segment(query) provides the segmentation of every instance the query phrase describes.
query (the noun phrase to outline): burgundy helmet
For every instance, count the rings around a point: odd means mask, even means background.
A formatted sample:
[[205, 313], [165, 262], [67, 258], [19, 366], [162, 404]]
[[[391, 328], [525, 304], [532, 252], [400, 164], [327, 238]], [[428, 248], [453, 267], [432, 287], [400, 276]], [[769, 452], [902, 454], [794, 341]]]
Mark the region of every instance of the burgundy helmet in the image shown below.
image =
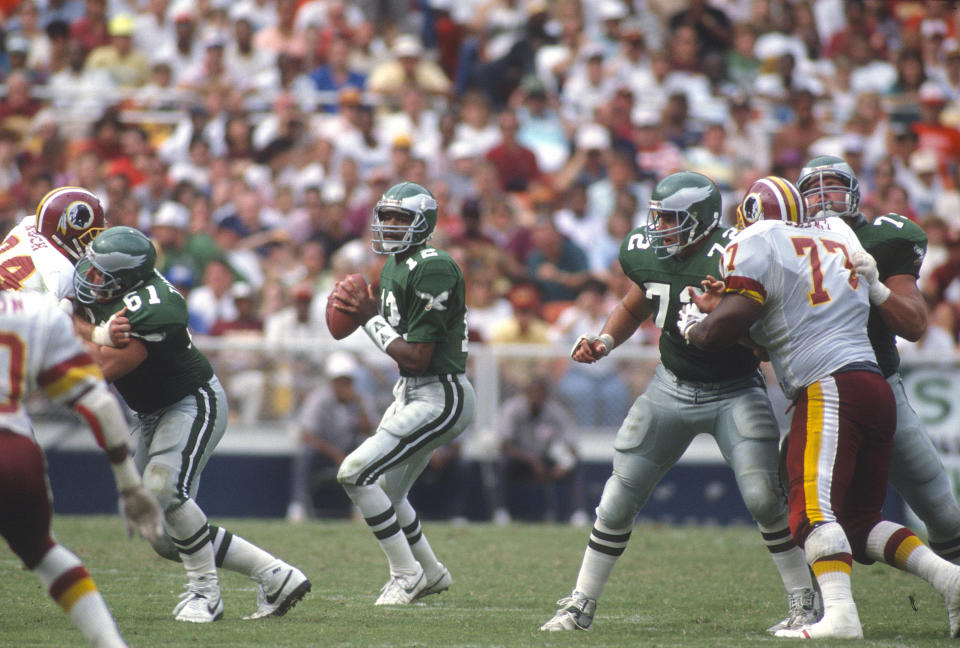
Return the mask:
[[737, 208], [737, 228], [742, 229], [761, 220], [780, 220], [798, 224], [802, 222], [805, 210], [804, 203], [797, 187], [789, 181], [779, 176], [766, 176], [754, 182], [748, 190], [746, 195]]
[[38, 231], [69, 259], [76, 264], [84, 254], [86, 248], [106, 226], [103, 206], [98, 197], [89, 191], [80, 187], [66, 186], [51, 190], [39, 203], [36, 214], [37, 226]]

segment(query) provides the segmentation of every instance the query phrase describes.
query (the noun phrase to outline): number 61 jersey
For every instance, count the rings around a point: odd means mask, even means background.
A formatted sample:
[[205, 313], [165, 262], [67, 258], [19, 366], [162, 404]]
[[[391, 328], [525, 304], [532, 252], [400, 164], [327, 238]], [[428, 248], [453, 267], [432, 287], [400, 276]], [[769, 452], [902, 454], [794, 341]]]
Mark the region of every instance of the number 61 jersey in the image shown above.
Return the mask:
[[750, 226], [734, 237], [724, 252], [723, 269], [726, 292], [745, 296], [763, 305], [761, 317], [750, 329], [752, 339], [766, 349], [785, 395], [792, 401], [802, 389], [846, 365], [857, 362], [877, 362], [867, 334], [867, 321], [870, 307], [866, 283], [860, 280], [852, 265], [852, 255], [862, 248], [854, 232], [840, 218], [829, 218], [799, 226], [781, 221], [761, 221]]
[[115, 380], [114, 384], [130, 408], [142, 414], [152, 413], [172, 404], [197, 390], [213, 376], [213, 369], [206, 357], [193, 345], [187, 325], [188, 315], [185, 298], [155, 270], [154, 276], [121, 297], [107, 302], [97, 302], [82, 305], [85, 317], [95, 324], [103, 324], [116, 312], [125, 307], [131, 328], [130, 335], [144, 344], [147, 350], [147, 357], [129, 373]]

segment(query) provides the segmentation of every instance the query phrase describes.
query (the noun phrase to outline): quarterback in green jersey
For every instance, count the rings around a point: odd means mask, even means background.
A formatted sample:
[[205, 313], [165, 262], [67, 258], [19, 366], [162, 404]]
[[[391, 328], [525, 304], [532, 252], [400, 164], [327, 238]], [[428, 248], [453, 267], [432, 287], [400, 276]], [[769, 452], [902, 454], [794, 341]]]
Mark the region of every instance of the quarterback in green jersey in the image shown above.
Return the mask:
[[599, 335], [582, 335], [571, 352], [576, 362], [591, 363], [601, 360], [650, 317], [661, 330], [659, 346], [661, 360], [646, 391], [635, 401], [614, 439], [613, 471], [604, 488], [573, 593], [559, 601], [557, 613], [540, 628], [549, 631], [590, 629], [598, 599], [630, 537], [638, 513], [664, 474], [675, 464], [698, 433], [711, 434], [734, 473], [745, 504], [759, 526], [765, 544], [779, 572], [788, 595], [789, 616], [768, 630], [772, 632], [817, 620], [819, 603], [801, 550], [795, 543], [789, 530], [786, 498], [778, 479], [779, 432], [755, 355], [743, 345], [709, 353], [686, 343], [675, 327], [681, 306], [690, 301], [690, 288], [699, 291], [707, 276], [719, 277], [721, 255], [733, 231], [720, 229], [721, 199], [717, 186], [707, 177], [694, 172], [677, 172], [662, 179], [653, 190], [649, 211], [650, 225], [633, 230], [622, 243], [619, 258], [622, 269], [634, 284], [609, 316]]
[[337, 302], [341, 309], [352, 314], [379, 348], [396, 361], [401, 375], [393, 391], [395, 399], [383, 416], [375, 433], [342, 461], [337, 478], [363, 516], [388, 559], [390, 576], [375, 604], [380, 605], [402, 605], [449, 588], [453, 580], [448, 569], [440, 563], [422, 531], [418, 516], [406, 496], [437, 447], [456, 438], [474, 420], [476, 397], [472, 385], [466, 377], [467, 339], [464, 279], [461, 270], [448, 253], [428, 245], [438, 219], [437, 201], [424, 186], [404, 181], [388, 189], [375, 206], [371, 228], [373, 252], [389, 256], [380, 274], [379, 300], [370, 287], [365, 293], [347, 281], [337, 284], [345, 299]]
[[843, 159], [833, 156], [818, 156], [806, 163], [797, 184], [807, 205], [807, 219], [840, 216], [850, 225], [874, 263], [858, 272], [871, 272], [879, 281], [872, 297], [867, 330], [881, 370], [893, 389], [897, 406], [897, 424], [888, 480], [925, 525], [931, 548], [947, 560], [960, 564], [960, 509], [939, 455], [907, 397], [899, 370], [900, 361], [895, 342], [896, 335], [915, 342], [924, 334], [927, 324], [927, 307], [916, 283], [927, 246], [927, 237], [918, 225], [898, 214], [881, 215], [869, 221], [859, 210], [860, 198], [859, 183], [853, 170]]
[[135, 413], [136, 464], [143, 476], [144, 486], [157, 497], [164, 512], [165, 534], [154, 543], [154, 549], [163, 557], [183, 563], [190, 583], [173, 612], [177, 620], [200, 623], [215, 622], [224, 614], [216, 567], [245, 574], [258, 584], [258, 609], [246, 618], [283, 615], [310, 590], [311, 584], [301, 571], [229, 531], [211, 524], [195, 500], [202, 470], [226, 430], [228, 408], [225, 393], [207, 358], [193, 345], [187, 326], [187, 311], [184, 297], [155, 270], [156, 250], [151, 240], [138, 230], [123, 226], [108, 228], [89, 245], [74, 274], [74, 285], [83, 316], [99, 326], [119, 312], [129, 320], [129, 343], [121, 348], [89, 345], [104, 374]]

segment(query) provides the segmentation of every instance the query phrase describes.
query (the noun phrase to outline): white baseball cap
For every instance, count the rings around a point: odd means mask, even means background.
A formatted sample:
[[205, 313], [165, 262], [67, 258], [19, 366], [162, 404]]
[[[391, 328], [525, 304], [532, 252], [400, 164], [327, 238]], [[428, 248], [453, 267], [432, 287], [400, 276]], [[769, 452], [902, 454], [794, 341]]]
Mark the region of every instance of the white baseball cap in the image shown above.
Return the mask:
[[359, 366], [352, 354], [340, 351], [331, 354], [327, 359], [325, 366], [325, 371], [326, 375], [329, 379], [333, 379], [341, 377], [347, 377], [354, 379]]

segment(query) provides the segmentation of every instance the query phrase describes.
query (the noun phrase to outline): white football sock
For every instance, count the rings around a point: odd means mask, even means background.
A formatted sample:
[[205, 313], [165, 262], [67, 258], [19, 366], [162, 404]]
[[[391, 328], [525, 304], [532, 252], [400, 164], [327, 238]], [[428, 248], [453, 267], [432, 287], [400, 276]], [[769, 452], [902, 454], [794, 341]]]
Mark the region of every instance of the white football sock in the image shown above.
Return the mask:
[[205, 576], [216, 581], [216, 569], [213, 546], [210, 540], [210, 532], [206, 516], [194, 500], [188, 499], [181, 505], [165, 512], [165, 522], [168, 532], [191, 579], [197, 576]]
[[442, 574], [441, 566], [432, 548], [422, 530], [419, 518], [406, 497], [396, 505], [396, 513], [398, 522], [402, 529], [414, 556], [424, 569], [427, 582], [431, 583]]
[[388, 561], [391, 575], [411, 575], [419, 573], [420, 568], [408, 542], [399, 525], [396, 514], [389, 499], [380, 486], [374, 485], [359, 486], [350, 484], [344, 484], [345, 491], [360, 511], [377, 540]]
[[588, 598], [599, 599], [606, 584], [618, 559], [625, 549], [629, 540], [633, 528], [613, 529], [605, 526], [598, 518], [592, 529], [576, 583], [575, 590]]
[[210, 525], [210, 534], [212, 538], [216, 565], [225, 569], [243, 574], [254, 579], [268, 566], [275, 561], [276, 557], [241, 537], [219, 526]]
[[43, 583], [52, 598], [70, 617], [72, 622], [92, 644], [106, 648], [126, 648], [127, 645], [122, 638], [114, 620], [104, 600], [80, 559], [63, 545], [55, 544], [32, 571]]
[[763, 540], [778, 571], [787, 592], [799, 589], [811, 589], [813, 585], [808, 565], [803, 550], [795, 543], [785, 517], [779, 523], [771, 526], [758, 524]]

